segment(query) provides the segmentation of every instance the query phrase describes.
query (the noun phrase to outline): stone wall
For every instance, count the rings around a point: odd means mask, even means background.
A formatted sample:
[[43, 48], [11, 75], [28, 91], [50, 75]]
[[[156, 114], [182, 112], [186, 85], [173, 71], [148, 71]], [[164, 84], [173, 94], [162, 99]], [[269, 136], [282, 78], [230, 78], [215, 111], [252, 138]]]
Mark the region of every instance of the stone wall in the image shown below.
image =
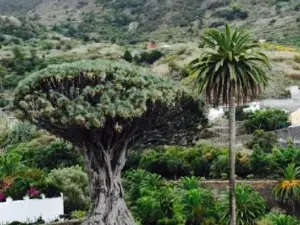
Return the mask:
[[[278, 181], [272, 180], [261, 180], [259, 181], [236, 181], [239, 183], [244, 183], [251, 186], [252, 187], [258, 192], [259, 192], [262, 197], [266, 200], [267, 205], [269, 209], [275, 208], [279, 208], [289, 213], [290, 214], [292, 214], [292, 207], [287, 206], [283, 206], [282, 204], [275, 200], [273, 193], [273, 189], [278, 183]], [[203, 186], [210, 189], [213, 189], [215, 194], [217, 194], [229, 188], [229, 182], [224, 180], [220, 181], [212, 180], [214, 181], [202, 181]], [[296, 215], [299, 219], [300, 217], [300, 210], [297, 210]], [[300, 206], [297, 206], [296, 209], [298, 208], [299, 209]]]

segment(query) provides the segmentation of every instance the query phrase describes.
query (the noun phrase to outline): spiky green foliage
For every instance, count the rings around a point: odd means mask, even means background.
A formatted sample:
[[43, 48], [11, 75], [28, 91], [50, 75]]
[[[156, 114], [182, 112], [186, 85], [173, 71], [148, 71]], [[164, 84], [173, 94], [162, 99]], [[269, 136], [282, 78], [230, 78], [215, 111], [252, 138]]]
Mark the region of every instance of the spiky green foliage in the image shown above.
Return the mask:
[[0, 178], [5, 178], [3, 177], [12, 176], [10, 177], [17, 175], [23, 168], [24, 170], [24, 166], [21, 162], [21, 156], [17, 154], [13, 153], [9, 153], [11, 154], [0, 155]]
[[199, 179], [193, 176], [191, 177], [185, 177], [181, 178], [180, 182], [183, 189], [186, 190], [190, 190], [199, 188], [200, 181], [199, 180]]
[[285, 167], [287, 168], [281, 170], [282, 176], [283, 174], [284, 179], [281, 180], [278, 185], [276, 185], [273, 191], [276, 198], [284, 203], [286, 203], [294, 205], [295, 202], [300, 202], [300, 167], [296, 167], [296, 165], [292, 163]]
[[239, 103], [243, 103], [254, 97], [256, 97], [268, 83], [268, 79], [264, 67], [269, 65], [267, 56], [258, 50], [259, 44], [253, 42], [253, 40], [249, 34], [241, 30], [231, 30], [227, 24], [224, 32], [217, 30], [209, 30], [205, 32], [202, 38], [204, 45], [204, 50], [200, 56], [200, 57], [192, 61], [190, 65], [192, 74], [195, 79], [195, 83], [200, 92], [203, 92], [208, 102], [217, 105], [221, 103], [224, 104], [228, 104], [230, 94], [235, 95]]
[[188, 224], [194, 225], [198, 225], [203, 224], [203, 225], [214, 224], [215, 220], [214, 221], [215, 213], [215, 204], [214, 199], [212, 193], [208, 190], [201, 188], [197, 188], [195, 189], [191, 189], [184, 192], [183, 197], [183, 202], [185, 214], [187, 217]]
[[[237, 225], [254, 225], [257, 219], [264, 215], [266, 209], [266, 205], [265, 201], [259, 194], [259, 193], [254, 190], [250, 187], [246, 185], [237, 185], [236, 192], [236, 205]], [[229, 224], [229, 202], [228, 193], [226, 192], [221, 195], [218, 205], [218, 210], [220, 217], [220, 221], [225, 225]]]
[[[139, 137], [145, 137], [145, 131], [155, 133], [156, 137], [162, 137], [166, 138], [171, 135], [169, 127], [180, 132], [189, 127], [196, 127], [200, 122], [201, 116], [196, 102], [177, 84], [164, 77], [149, 74], [146, 70], [138, 68], [124, 62], [116, 62], [100, 60], [94, 61], [83, 61], [58, 65], [54, 65], [33, 74], [20, 83], [15, 96], [15, 106], [22, 111], [23, 115], [35, 123], [50, 131], [69, 139], [73, 139], [77, 136], [75, 130], [79, 131], [97, 129], [103, 130], [102, 137], [106, 139], [113, 137], [112, 133], [118, 133], [118, 140], [123, 135], [135, 135]], [[182, 117], [183, 110], [190, 111]]]
[[263, 218], [263, 219], [257, 222], [257, 225], [269, 225], [267, 224], [274, 225], [298, 225], [300, 224], [299, 219], [298, 221], [296, 217], [294, 217], [277, 212], [272, 212], [268, 214]]

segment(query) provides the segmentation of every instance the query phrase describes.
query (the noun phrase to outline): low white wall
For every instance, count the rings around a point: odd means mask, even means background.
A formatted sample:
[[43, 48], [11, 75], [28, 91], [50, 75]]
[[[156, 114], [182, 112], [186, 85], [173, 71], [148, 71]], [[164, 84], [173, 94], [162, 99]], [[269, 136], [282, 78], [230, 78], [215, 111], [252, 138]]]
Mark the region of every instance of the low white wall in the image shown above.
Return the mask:
[[51, 222], [59, 218], [59, 216], [64, 214], [64, 209], [63, 196], [54, 198], [32, 199], [28, 199], [17, 201], [13, 201], [9, 197], [4, 203], [0, 203], [0, 224], [4, 224], [9, 223], [14, 221], [25, 222], [35, 222], [40, 216], [46, 223]]

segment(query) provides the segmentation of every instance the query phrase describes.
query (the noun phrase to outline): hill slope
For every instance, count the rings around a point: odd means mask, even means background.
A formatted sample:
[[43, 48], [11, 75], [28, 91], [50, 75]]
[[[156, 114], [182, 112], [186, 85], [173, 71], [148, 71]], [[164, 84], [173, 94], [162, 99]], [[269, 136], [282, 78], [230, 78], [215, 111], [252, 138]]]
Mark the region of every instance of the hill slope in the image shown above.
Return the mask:
[[85, 34], [95, 33], [99, 35], [106, 34], [112, 38], [121, 34], [131, 38], [139, 36], [139, 40], [152, 38], [168, 40], [172, 39], [177, 40], [186, 37], [195, 38], [203, 28], [220, 26], [226, 23], [230, 23], [250, 29], [258, 38], [278, 41], [280, 42], [300, 45], [300, 14], [300, 4], [298, 0], [185, 0], [100, 0], [0, 0], [0, 12], [3, 13], [23, 14], [40, 19], [44, 23], [50, 25], [60, 25], [63, 23], [65, 27], [70, 28], [70, 26], [84, 28]]

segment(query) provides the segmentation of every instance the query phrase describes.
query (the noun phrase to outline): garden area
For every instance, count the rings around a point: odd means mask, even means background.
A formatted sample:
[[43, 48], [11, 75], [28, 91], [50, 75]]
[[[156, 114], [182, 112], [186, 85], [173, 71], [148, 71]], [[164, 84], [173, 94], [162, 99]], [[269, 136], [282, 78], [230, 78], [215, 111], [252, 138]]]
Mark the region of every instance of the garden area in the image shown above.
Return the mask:
[[[138, 149], [130, 152], [124, 169], [123, 180], [126, 201], [135, 218], [141, 225], [182, 224], [189, 224], [193, 225], [202, 224], [227, 224], [229, 219], [227, 191], [209, 188], [205, 181], [214, 181], [227, 180], [229, 171], [228, 160], [228, 149], [210, 146], [206, 144], [198, 143], [191, 147], [173, 146], [159, 146], [154, 148]], [[42, 193], [48, 198], [60, 196], [60, 192], [64, 193], [65, 213], [62, 217], [66, 219], [83, 219], [86, 215], [90, 204], [88, 190], [88, 176], [83, 164], [83, 159], [75, 148], [69, 143], [55, 137], [46, 132], [39, 129], [27, 122], [18, 122], [5, 132], [1, 134], [1, 148], [6, 150], [6, 154], [1, 156], [0, 171], [1, 179], [0, 192], [1, 202], [5, 202], [8, 196], [16, 200], [22, 200], [25, 195], [31, 199], [40, 198]], [[300, 149], [291, 144], [285, 148], [280, 147], [271, 131], [257, 130], [247, 146], [252, 151], [239, 151], [236, 155], [236, 172], [238, 179], [245, 182], [239, 183], [237, 187], [237, 202], [238, 224], [279, 225], [283, 224], [298, 225], [299, 221], [295, 218], [299, 216], [298, 205], [299, 194], [288, 185], [295, 184], [300, 177]], [[267, 194], [258, 191], [254, 184], [246, 183], [257, 180], [271, 180], [275, 184], [267, 190]], [[39, 224], [44, 222], [40, 219]]]

